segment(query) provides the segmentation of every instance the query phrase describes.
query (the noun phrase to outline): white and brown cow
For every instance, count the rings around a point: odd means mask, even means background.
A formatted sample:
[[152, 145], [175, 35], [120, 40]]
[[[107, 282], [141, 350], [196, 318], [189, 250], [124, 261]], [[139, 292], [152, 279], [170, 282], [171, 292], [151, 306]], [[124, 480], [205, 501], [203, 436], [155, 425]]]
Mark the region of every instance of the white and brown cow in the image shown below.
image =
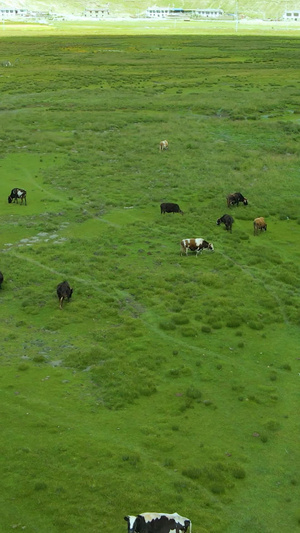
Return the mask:
[[169, 145], [169, 144], [167, 140], [164, 140], [160, 142], [160, 148], [159, 146], [160, 151], [167, 150]]
[[183, 239], [181, 242], [181, 256], [184, 252], [187, 256], [189, 250], [195, 252], [196, 252], [196, 256], [204, 250], [202, 249], [207, 249], [213, 251], [214, 251], [214, 247], [213, 244], [201, 238], [193, 238], [189, 239]]
[[190, 533], [192, 530], [192, 524], [189, 519], [181, 516], [177, 513], [170, 514], [164, 513], [151, 513], [149, 512], [140, 514], [137, 516], [125, 516], [124, 518], [128, 524], [128, 533], [175, 533], [186, 532], [190, 526]]
[[263, 217], [259, 217], [253, 220], [255, 221], [253, 223], [254, 227], [254, 235], [258, 235], [259, 231], [261, 232], [267, 230], [267, 225]]

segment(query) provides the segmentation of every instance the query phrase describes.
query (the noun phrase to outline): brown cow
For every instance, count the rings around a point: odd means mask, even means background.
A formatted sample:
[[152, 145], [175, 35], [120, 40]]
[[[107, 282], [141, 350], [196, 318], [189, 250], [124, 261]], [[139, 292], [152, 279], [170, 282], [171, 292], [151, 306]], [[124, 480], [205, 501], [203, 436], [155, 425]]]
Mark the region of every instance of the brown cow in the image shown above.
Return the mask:
[[255, 219], [253, 223], [254, 227], [254, 235], [258, 235], [258, 232], [266, 231], [267, 229], [267, 225], [263, 217], [259, 217]]

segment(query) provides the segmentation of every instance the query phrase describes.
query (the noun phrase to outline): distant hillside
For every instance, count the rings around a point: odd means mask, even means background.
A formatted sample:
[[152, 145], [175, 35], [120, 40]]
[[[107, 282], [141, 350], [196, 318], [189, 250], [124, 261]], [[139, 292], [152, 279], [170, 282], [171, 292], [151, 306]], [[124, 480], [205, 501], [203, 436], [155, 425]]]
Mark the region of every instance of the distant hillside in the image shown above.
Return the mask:
[[78, 0], [52, 0], [51, 2], [40, 0], [4, 0], [0, 3], [0, 7], [10, 8], [14, 7], [65, 14], [79, 15], [84, 12], [85, 8], [96, 8], [108, 6], [111, 16], [132, 15], [137, 15], [141, 14], [149, 7], [156, 5], [160, 7], [169, 7], [167, 6], [182, 7], [187, 9], [194, 8], [219, 8], [223, 9], [225, 13], [234, 13], [237, 5], [240, 16], [244, 16], [253, 18], [274, 19], [280, 19], [286, 10], [300, 10], [300, 0], [296, 1], [290, 0], [276, 0], [276, 2], [272, 2], [265, 0], [237, 0], [172, 0], [171, 2], [167, 0], [131, 0], [115, 0], [99, 2], [93, 1], [89, 2]]

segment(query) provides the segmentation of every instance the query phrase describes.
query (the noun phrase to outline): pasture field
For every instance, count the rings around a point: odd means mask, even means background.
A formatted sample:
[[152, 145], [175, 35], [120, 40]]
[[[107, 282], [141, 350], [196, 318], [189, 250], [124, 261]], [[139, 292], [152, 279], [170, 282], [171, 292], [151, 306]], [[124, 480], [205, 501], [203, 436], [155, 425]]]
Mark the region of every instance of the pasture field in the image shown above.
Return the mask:
[[[1, 399], [3, 428], [0, 435], [2, 476], [1, 531], [109, 533], [126, 532], [125, 515], [148, 511], [177, 512], [192, 519], [194, 533], [290, 533], [300, 529], [299, 485], [299, 338], [300, 304], [299, 290], [300, 228], [299, 204], [300, 120], [299, 95], [299, 39], [294, 37], [232, 36], [55, 36], [1, 38], [0, 85], [0, 199], [1, 205], [0, 268], [5, 278], [0, 293]], [[248, 198], [249, 205], [230, 208], [234, 221], [232, 235], [215, 223], [227, 211], [226, 195], [239, 190]], [[214, 253], [180, 256], [180, 240], [200, 236], [214, 243]], [[66, 278], [74, 289], [72, 298], [60, 311], [55, 286]], [[12, 187], [27, 189], [27, 206], [6, 202]], [[166, 201], [178, 203], [185, 214], [160, 214], [159, 204]], [[253, 218], [264, 216], [269, 230], [254, 237]], [[161, 152], [157, 149], [162, 139], [169, 139], [169, 150]]]

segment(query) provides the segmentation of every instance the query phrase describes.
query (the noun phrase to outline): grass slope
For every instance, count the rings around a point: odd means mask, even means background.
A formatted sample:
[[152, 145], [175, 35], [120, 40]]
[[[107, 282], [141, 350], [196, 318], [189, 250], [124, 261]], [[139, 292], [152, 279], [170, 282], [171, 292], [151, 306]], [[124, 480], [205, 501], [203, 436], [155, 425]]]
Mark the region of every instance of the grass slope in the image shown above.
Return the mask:
[[[1, 118], [0, 127], [1, 269], [5, 277], [1, 292], [1, 402], [5, 423], [1, 436], [4, 499], [1, 503], [2, 531], [26, 528], [28, 532], [99, 531], [100, 526], [109, 533], [125, 530], [124, 515], [150, 510], [182, 513], [192, 519], [194, 533], [293, 532], [299, 527], [298, 433], [299, 327], [299, 114], [298, 39], [292, 38], [175, 36], [171, 37], [58, 36], [43, 38], [7, 38], [0, 41], [4, 56], [11, 58], [12, 68], [1, 66]], [[215, 221], [227, 211], [226, 194], [239, 190], [248, 197], [249, 205], [230, 209], [235, 221], [230, 235]], [[181, 238], [200, 236], [214, 243], [215, 253], [181, 257], [179, 247]], [[54, 287], [67, 278], [75, 292], [60, 312]], [[7, 203], [7, 195], [14, 186], [28, 190], [28, 206]], [[163, 201], [178, 202], [185, 215], [160, 215], [159, 204]], [[253, 236], [253, 218], [264, 215], [269, 231]], [[160, 154], [157, 144], [167, 137], [170, 149]]]

